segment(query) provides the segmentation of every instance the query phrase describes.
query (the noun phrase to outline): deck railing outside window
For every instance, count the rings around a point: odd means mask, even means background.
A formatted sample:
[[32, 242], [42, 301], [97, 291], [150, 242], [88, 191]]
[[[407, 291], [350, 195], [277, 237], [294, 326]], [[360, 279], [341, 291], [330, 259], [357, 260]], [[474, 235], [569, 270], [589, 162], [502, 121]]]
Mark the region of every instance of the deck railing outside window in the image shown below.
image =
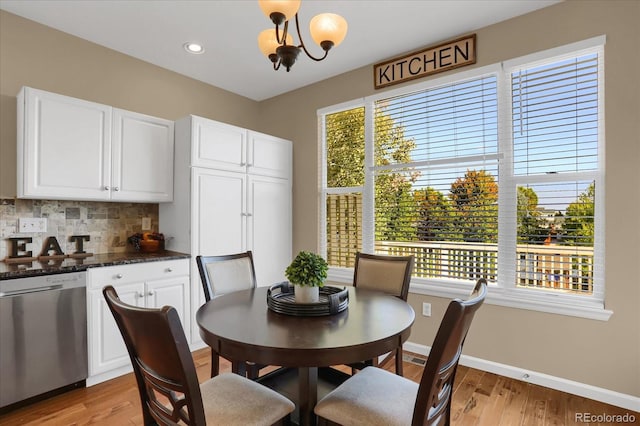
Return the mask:
[[[498, 244], [459, 242], [432, 241], [398, 242], [382, 241], [375, 241], [375, 253], [394, 255], [415, 255], [414, 277], [432, 279], [475, 280], [482, 277], [495, 282], [498, 278], [497, 264], [498, 252]], [[516, 286], [521, 287], [548, 289], [569, 293], [591, 294], [593, 290], [593, 247], [585, 247], [554, 244], [516, 244]], [[329, 195], [327, 205], [327, 260], [331, 266], [344, 267], [353, 267], [355, 255], [361, 245], [362, 237], [360, 224], [362, 212], [359, 194]]]

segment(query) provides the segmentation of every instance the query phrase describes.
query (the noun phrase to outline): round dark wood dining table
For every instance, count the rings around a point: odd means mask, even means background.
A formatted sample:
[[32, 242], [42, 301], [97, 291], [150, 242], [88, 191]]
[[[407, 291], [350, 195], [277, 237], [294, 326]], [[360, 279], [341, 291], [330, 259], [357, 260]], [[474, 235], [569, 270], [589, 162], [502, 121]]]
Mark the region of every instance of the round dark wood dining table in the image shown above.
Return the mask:
[[334, 315], [306, 317], [282, 314], [271, 311], [267, 305], [267, 286], [225, 294], [210, 300], [198, 309], [196, 316], [202, 338], [212, 349], [224, 358], [235, 361], [250, 361], [260, 364], [298, 368], [298, 404], [301, 425], [315, 424], [313, 409], [317, 400], [318, 367], [323, 367], [350, 363], [371, 359], [391, 351], [408, 339], [415, 315], [410, 305], [400, 299], [381, 292], [347, 286], [349, 293], [348, 309]]

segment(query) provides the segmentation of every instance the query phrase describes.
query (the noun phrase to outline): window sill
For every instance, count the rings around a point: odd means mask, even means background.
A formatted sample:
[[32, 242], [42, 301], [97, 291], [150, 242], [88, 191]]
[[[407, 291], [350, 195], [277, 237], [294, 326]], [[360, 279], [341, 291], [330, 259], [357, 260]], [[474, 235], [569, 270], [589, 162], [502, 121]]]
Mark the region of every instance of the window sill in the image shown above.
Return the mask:
[[[608, 321], [613, 312], [604, 308], [603, 303], [595, 301], [584, 301], [579, 298], [561, 294], [552, 294], [535, 290], [521, 289], [508, 289], [500, 288], [494, 285], [490, 285], [488, 294], [485, 303], [493, 305], [529, 310], [553, 314], [603, 321]], [[423, 279], [413, 279], [410, 288], [410, 293], [427, 295], [449, 299], [458, 298], [466, 298], [471, 292], [471, 286], [463, 286], [446, 282], [433, 283]], [[343, 284], [351, 284], [353, 280], [353, 268], [330, 268], [327, 281]]]
[[[500, 306], [582, 318], [603, 321], [608, 321], [614, 311], [605, 309], [601, 302], [580, 300], [576, 297], [559, 294], [542, 293], [536, 290], [518, 289], [508, 289], [500, 288], [494, 285], [490, 285], [485, 303]], [[428, 295], [447, 298], [466, 298], [471, 291], [471, 287], [455, 288], [438, 284], [412, 283], [410, 289], [411, 293]]]

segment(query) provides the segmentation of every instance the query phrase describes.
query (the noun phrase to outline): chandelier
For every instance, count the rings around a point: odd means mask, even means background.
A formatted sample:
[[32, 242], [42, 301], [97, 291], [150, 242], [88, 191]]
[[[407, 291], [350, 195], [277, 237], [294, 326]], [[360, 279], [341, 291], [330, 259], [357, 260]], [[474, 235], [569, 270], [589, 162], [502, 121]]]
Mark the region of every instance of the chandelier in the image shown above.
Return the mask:
[[[299, 26], [298, 13], [301, 0], [258, 0], [260, 7], [265, 15], [275, 24], [275, 28], [262, 31], [258, 37], [258, 44], [261, 51], [272, 62], [274, 70], [278, 70], [282, 64], [288, 73], [295, 62], [301, 50], [310, 58], [316, 61], [323, 61], [327, 56], [328, 52], [331, 48], [340, 44], [346, 36], [347, 28], [347, 21], [339, 15], [331, 13], [324, 13], [317, 15], [311, 19], [309, 26], [311, 37], [324, 51], [324, 55], [320, 57], [314, 57], [307, 49], [302, 39]], [[299, 45], [294, 44], [293, 38], [289, 32], [289, 22], [294, 16]]]

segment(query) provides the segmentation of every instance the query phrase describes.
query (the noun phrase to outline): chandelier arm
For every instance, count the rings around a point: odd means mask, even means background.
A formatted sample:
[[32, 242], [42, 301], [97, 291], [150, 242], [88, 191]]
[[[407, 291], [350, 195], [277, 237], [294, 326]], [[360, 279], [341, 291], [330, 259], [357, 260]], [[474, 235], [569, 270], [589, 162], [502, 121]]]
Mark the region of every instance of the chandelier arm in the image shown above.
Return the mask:
[[280, 29], [278, 24], [275, 25], [276, 40], [279, 45], [286, 45], [286, 39], [288, 31], [288, 21], [285, 21], [283, 26], [282, 37], [280, 37]]
[[307, 56], [315, 61], [320, 61], [324, 60], [327, 56], [328, 54], [328, 50], [325, 50], [323, 56], [318, 58], [313, 56], [307, 49], [303, 41], [300, 30], [299, 23], [298, 14], [297, 12], [295, 16], [296, 28], [297, 32], [300, 43], [299, 47], [301, 47], [304, 51]]

